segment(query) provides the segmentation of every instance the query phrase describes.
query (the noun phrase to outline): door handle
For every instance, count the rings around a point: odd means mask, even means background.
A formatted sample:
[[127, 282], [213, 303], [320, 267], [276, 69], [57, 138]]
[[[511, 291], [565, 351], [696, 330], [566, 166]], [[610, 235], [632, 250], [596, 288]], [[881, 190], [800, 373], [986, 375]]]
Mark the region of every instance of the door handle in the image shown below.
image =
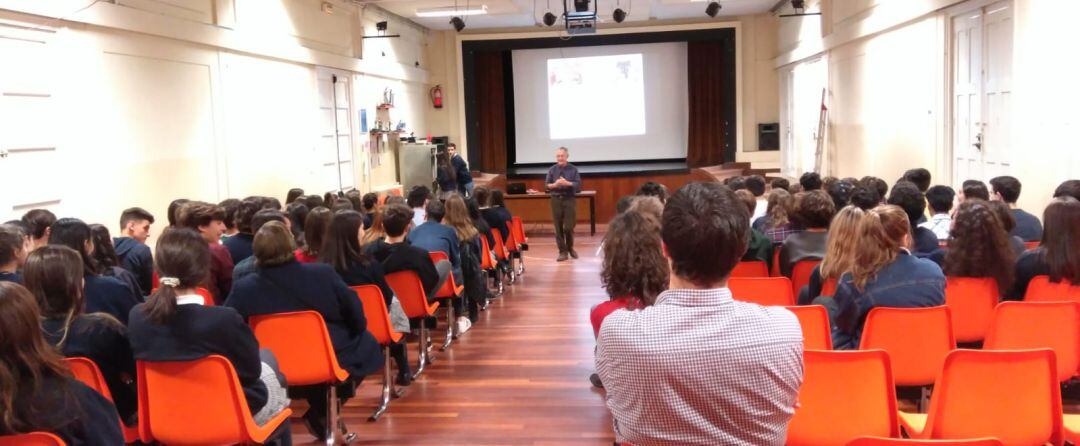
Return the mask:
[[976, 142], [972, 144], [976, 149], [981, 151], [982, 145], [982, 133], [978, 133], [976, 136]]

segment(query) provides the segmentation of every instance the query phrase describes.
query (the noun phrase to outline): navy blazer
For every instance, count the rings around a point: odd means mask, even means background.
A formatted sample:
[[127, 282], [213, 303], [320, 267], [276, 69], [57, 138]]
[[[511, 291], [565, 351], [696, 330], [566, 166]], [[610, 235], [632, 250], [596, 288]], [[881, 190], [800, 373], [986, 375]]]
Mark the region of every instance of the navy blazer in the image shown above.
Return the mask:
[[117, 237], [113, 239], [117, 256], [120, 260], [120, 266], [135, 275], [141, 295], [145, 296], [150, 294], [154, 286], [152, 278], [153, 276], [153, 262], [151, 250], [148, 246], [130, 237]]
[[[48, 376], [43, 378], [41, 385], [36, 390], [31, 386], [22, 386], [17, 390], [14, 400], [15, 409], [25, 414], [27, 410], [33, 410], [35, 415], [31, 419], [31, 430], [49, 432], [58, 436], [69, 446], [123, 445], [123, 439], [117, 414], [113, 404], [96, 391], [72, 378]], [[0, 426], [0, 435], [12, 434]]]
[[93, 361], [101, 371], [119, 413], [124, 420], [131, 420], [137, 409], [137, 395], [134, 384], [125, 383], [125, 376], [132, 379], [136, 377], [136, 369], [133, 355], [124, 326], [99, 314], [83, 314], [74, 318], [65, 332], [64, 325], [66, 318], [62, 317], [46, 319], [41, 322], [46, 341], [55, 346], [67, 357], [84, 357]]
[[292, 260], [280, 265], [264, 267], [238, 281], [225, 305], [236, 309], [246, 320], [252, 316], [312, 310], [321, 314], [325, 322], [340, 365], [356, 377], [363, 377], [380, 369], [384, 363], [381, 349], [374, 337], [368, 332], [362, 305], [356, 293], [348, 287], [331, 266], [319, 263], [305, 264]]
[[99, 275], [86, 275], [84, 288], [85, 298], [85, 313], [91, 313], [100, 312], [110, 314], [126, 325], [128, 321], [128, 316], [132, 308], [141, 302], [141, 297], [126, 284], [114, 277]]
[[253, 255], [253, 242], [254, 234], [238, 233], [234, 235], [223, 239], [222, 243], [228, 250], [234, 264], [238, 263]]
[[262, 367], [258, 343], [251, 329], [234, 309], [222, 307], [210, 307], [194, 304], [178, 305], [177, 311], [168, 325], [156, 324], [149, 320], [144, 309], [146, 304], [140, 304], [131, 311], [128, 333], [133, 353], [138, 361], [187, 361], [199, 359], [215, 354], [223, 356], [233, 365], [245, 394], [248, 405], [252, 413], [257, 413], [268, 401], [268, 390], [260, 379]]

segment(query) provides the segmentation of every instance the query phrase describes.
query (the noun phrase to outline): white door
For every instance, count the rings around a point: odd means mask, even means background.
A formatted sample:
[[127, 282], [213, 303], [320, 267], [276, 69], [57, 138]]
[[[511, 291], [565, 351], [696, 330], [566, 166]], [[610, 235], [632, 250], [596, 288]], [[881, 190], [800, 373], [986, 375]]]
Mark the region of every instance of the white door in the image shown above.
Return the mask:
[[325, 69], [318, 69], [318, 83], [320, 118], [320, 142], [318, 151], [321, 161], [320, 181], [323, 186], [323, 191], [335, 192], [354, 188], [356, 184], [352, 145], [351, 96], [350, 77], [348, 73]]
[[1011, 162], [1011, 104], [1012, 32], [1013, 26], [1011, 1], [994, 3], [955, 15], [952, 20], [952, 140], [954, 185], [970, 178], [984, 180], [1008, 173]]

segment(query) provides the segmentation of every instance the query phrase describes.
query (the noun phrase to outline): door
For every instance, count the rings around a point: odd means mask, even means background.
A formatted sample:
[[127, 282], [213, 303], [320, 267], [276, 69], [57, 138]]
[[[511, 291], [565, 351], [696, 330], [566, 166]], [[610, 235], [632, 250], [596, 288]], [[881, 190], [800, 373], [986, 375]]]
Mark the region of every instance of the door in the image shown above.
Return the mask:
[[1011, 163], [1011, 90], [1013, 21], [1011, 1], [990, 4], [955, 15], [952, 19], [952, 140], [954, 185], [970, 178], [984, 180], [1008, 173]]
[[320, 183], [323, 187], [323, 192], [334, 192], [347, 190], [356, 187], [356, 173], [354, 167], [351, 125], [351, 98], [350, 75], [344, 72], [319, 68], [318, 73], [318, 83], [320, 118], [320, 142], [318, 151], [322, 166], [320, 173]]

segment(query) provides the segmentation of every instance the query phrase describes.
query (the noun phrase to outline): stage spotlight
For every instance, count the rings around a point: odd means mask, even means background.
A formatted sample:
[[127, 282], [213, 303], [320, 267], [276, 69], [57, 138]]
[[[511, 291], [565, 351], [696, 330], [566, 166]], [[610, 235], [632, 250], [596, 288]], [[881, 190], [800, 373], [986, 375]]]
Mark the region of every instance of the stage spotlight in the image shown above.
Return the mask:
[[463, 19], [455, 16], [451, 18], [450, 22], [448, 22], [452, 24], [456, 31], [460, 32], [461, 31], [465, 28], [465, 23]]
[[722, 6], [716, 1], [711, 1], [708, 5], [706, 9], [706, 14], [710, 17], [716, 17]]
[[620, 8], [618, 8], [613, 11], [613, 18], [616, 23], [621, 23], [625, 20], [627, 13], [623, 10]]
[[557, 19], [556, 15], [550, 12], [547, 12], [543, 17], [543, 24], [546, 26], [552, 26], [556, 23]]

